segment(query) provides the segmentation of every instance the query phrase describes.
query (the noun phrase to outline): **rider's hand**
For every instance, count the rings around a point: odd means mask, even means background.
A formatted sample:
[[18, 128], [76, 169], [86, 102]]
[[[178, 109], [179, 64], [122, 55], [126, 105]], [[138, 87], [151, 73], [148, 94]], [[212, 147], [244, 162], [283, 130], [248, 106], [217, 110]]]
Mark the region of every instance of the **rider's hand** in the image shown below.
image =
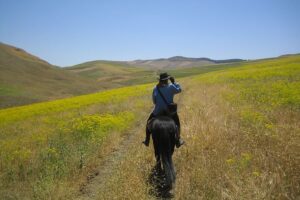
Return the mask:
[[174, 77], [171, 77], [169, 78], [172, 83], [176, 82], [175, 81]]

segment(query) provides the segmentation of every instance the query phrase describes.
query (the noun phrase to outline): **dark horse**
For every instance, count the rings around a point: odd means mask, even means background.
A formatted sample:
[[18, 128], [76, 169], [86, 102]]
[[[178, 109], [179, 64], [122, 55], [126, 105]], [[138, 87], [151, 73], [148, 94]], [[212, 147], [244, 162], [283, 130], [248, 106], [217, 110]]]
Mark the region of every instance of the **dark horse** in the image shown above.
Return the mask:
[[164, 174], [165, 172], [165, 182], [164, 184], [169, 188], [167, 189], [171, 190], [175, 182], [176, 174], [175, 176], [175, 171], [172, 159], [173, 151], [174, 153], [175, 141], [175, 136], [177, 129], [177, 127], [174, 121], [171, 117], [165, 116], [159, 116], [155, 118], [154, 118], [151, 124], [151, 130], [154, 147], [156, 160], [157, 162], [156, 167], [157, 169], [161, 169], [161, 163], [162, 163]]

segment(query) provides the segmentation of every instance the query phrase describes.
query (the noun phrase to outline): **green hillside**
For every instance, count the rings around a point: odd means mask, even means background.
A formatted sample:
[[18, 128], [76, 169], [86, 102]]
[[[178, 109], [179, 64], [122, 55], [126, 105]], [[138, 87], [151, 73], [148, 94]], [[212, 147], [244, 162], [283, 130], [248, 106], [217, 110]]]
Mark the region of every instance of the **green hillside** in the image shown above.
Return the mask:
[[54, 66], [28, 53], [21, 49], [1, 43], [0, 44], [0, 108], [27, 104], [35, 102], [43, 101], [87, 93], [99, 90], [99, 88], [93, 81], [85, 79], [75, 74], [66, 71], [60, 68]]
[[[93, 61], [84, 63], [70, 67], [64, 68], [56, 67], [37, 57], [30, 54], [19, 48], [0, 43], [0, 108], [10, 107], [51, 100], [84, 94], [102, 90], [152, 82], [156, 80], [157, 74], [164, 70], [155, 68], [153, 69], [142, 67], [135, 67], [129, 62], [107, 61]], [[184, 77], [212, 71], [219, 70], [229, 67], [233, 67], [239, 63], [233, 64], [218, 64], [206, 66], [197, 66], [189, 68], [180, 68], [176, 67], [168, 69], [168, 72], [177, 77]]]
[[[246, 63], [190, 77], [178, 79], [184, 91], [174, 99], [179, 105], [179, 114], [182, 126], [182, 136], [187, 144], [174, 152], [174, 161], [177, 174], [176, 187], [174, 191], [174, 199], [297, 199], [299, 195], [299, 153], [300, 125], [300, 56], [288, 56], [275, 59], [269, 59]], [[149, 176], [155, 163], [152, 147], [146, 148], [140, 143], [144, 138], [145, 123], [152, 106], [151, 99], [151, 89], [154, 84], [149, 84], [109, 90], [98, 93], [0, 110], [0, 199], [125, 199], [153, 199], [160, 198], [155, 185], [148, 181]]]
[[129, 65], [124, 62], [110, 61], [92, 61], [69, 67], [63, 69], [65, 69], [81, 76], [98, 82], [104, 84], [108, 88], [110, 88], [142, 83], [152, 82], [156, 77], [156, 71], [152, 70], [148, 70], [143, 68], [135, 67]]

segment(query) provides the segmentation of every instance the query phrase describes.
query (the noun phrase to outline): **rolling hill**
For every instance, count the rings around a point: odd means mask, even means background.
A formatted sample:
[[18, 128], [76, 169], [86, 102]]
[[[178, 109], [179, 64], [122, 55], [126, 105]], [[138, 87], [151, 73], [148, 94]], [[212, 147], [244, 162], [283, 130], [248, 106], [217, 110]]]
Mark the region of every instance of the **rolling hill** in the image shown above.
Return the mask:
[[[102, 90], [147, 83], [156, 81], [157, 74], [162, 71], [166, 71], [177, 78], [180, 78], [215, 71], [238, 67], [242, 64], [251, 63], [256, 61], [247, 61], [239, 59], [217, 60], [206, 58], [190, 58], [179, 56], [168, 58], [148, 60], [124, 61], [111, 61], [99, 60], [87, 62], [72, 66], [63, 68], [54, 66], [43, 60], [19, 48], [0, 43], [0, 108], [3, 108], [62, 98], [84, 94]], [[285, 55], [289, 57], [294, 55]]]
[[88, 79], [94, 80], [107, 88], [113, 88], [117, 87], [149, 82], [155, 80], [156, 76], [156, 71], [148, 69], [137, 67], [132, 66], [124, 62], [114, 61], [104, 61], [98, 60], [100, 61], [95, 61], [87, 62], [70, 67], [65, 67], [64, 69], [71, 72]]
[[22, 105], [35, 102], [43, 101], [60, 98], [92, 92], [100, 89], [95, 83], [94, 81], [90, 80], [69, 72], [61, 68], [54, 66], [39, 58], [30, 54], [23, 50], [6, 44], [0, 43], [0, 100], [0, 107], [8, 107], [18, 105]]

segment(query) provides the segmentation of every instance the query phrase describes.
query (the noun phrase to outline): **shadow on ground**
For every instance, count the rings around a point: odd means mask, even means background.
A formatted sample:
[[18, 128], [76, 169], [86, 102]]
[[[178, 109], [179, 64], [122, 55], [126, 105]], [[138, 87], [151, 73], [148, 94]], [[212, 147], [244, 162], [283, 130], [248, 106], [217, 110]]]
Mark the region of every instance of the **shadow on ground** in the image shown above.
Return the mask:
[[149, 192], [150, 195], [155, 197], [158, 199], [172, 199], [174, 196], [175, 195], [171, 193], [172, 189], [171, 187], [166, 185], [165, 182], [166, 181], [165, 174], [162, 169], [160, 164], [156, 164], [151, 170], [151, 172], [149, 175], [148, 179], [148, 183], [153, 187], [150, 188], [152, 188]]

